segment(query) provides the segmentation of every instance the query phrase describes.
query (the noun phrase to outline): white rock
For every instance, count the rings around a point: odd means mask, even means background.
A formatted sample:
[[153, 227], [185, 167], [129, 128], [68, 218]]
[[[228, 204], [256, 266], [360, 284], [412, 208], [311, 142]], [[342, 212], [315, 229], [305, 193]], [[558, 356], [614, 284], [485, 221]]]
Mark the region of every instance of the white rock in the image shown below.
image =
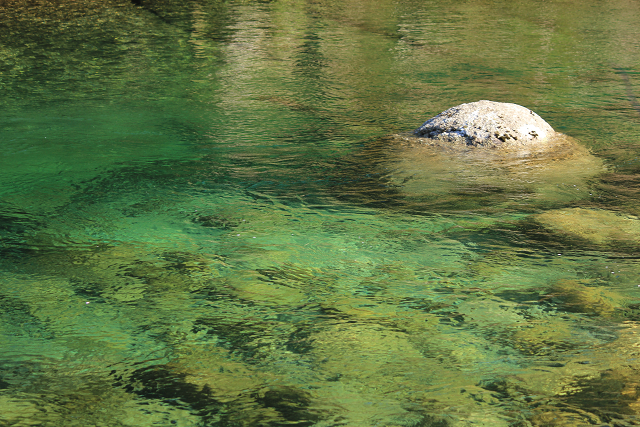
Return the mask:
[[496, 148], [508, 148], [542, 146], [557, 134], [552, 127], [538, 115], [532, 111], [520, 105], [483, 100], [477, 102], [462, 104], [451, 108], [430, 119], [413, 132], [415, 136], [435, 140], [441, 143], [457, 145]]

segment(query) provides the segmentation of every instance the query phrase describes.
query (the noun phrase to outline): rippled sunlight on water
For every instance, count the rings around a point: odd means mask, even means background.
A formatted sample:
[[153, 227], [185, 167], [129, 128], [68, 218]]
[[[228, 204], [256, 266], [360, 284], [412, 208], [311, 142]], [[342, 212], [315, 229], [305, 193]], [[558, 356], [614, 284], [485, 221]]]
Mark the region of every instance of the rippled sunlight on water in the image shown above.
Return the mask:
[[[0, 0], [0, 426], [209, 426], [213, 427], [342, 426], [640, 426], [640, 102], [640, 5], [636, 2], [529, 1], [205, 0]], [[468, 154], [450, 157], [398, 146], [387, 135], [412, 130], [447, 107], [482, 99], [518, 103], [534, 110], [558, 130], [578, 140], [583, 150], [553, 162], [525, 159], [508, 162]]]

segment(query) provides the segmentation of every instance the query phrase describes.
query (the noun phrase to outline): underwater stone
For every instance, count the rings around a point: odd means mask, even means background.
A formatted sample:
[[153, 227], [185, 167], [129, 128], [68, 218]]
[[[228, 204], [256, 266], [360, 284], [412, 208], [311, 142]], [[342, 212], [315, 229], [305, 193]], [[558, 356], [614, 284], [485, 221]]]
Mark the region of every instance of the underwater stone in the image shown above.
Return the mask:
[[457, 145], [494, 148], [502, 148], [527, 147], [543, 145], [556, 134], [553, 128], [536, 113], [522, 106], [515, 104], [483, 100], [475, 102], [463, 104], [450, 108], [427, 121], [414, 131], [414, 135], [421, 138], [427, 138]]
[[554, 284], [549, 290], [549, 295], [557, 306], [562, 309], [571, 312], [578, 313], [593, 314], [605, 317], [609, 317], [624, 306], [625, 297], [614, 290], [608, 289], [598, 286], [589, 286], [577, 280], [561, 280]]
[[619, 249], [629, 249], [636, 250], [640, 239], [640, 219], [635, 216], [622, 214], [601, 209], [572, 208], [551, 210], [534, 216], [535, 221], [551, 231], [581, 240], [585, 243], [601, 246], [610, 246]]

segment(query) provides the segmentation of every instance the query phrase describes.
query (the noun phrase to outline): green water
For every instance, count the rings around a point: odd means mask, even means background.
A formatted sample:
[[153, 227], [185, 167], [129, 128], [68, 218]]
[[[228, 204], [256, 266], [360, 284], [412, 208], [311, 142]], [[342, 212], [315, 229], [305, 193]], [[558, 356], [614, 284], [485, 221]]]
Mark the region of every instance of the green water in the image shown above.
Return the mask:
[[[632, 1], [360, 1], [304, 0], [244, 1], [108, 0], [0, 1], [0, 426], [439, 426], [628, 426], [640, 424], [640, 159], [640, 4]], [[465, 157], [453, 162], [416, 162], [414, 154], [394, 146], [384, 136], [413, 129], [449, 106], [484, 99], [518, 103], [534, 110], [559, 131], [575, 138], [592, 153], [577, 163], [542, 163], [526, 173]]]

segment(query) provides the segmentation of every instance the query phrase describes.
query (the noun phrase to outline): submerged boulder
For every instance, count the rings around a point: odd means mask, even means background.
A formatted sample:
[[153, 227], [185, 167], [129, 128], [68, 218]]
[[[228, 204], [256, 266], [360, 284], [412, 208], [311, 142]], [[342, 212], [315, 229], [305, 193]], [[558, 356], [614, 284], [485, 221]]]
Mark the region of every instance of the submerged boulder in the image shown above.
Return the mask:
[[637, 249], [640, 241], [640, 219], [634, 216], [617, 213], [601, 209], [577, 208], [572, 208], [551, 210], [534, 216], [535, 221], [550, 231], [593, 245], [620, 249], [625, 248]]
[[413, 132], [416, 137], [432, 139], [432, 142], [465, 146], [496, 148], [535, 147], [547, 145], [556, 134], [553, 128], [536, 113], [522, 106], [515, 104], [482, 100], [475, 102], [462, 104], [448, 109], [427, 121]]

